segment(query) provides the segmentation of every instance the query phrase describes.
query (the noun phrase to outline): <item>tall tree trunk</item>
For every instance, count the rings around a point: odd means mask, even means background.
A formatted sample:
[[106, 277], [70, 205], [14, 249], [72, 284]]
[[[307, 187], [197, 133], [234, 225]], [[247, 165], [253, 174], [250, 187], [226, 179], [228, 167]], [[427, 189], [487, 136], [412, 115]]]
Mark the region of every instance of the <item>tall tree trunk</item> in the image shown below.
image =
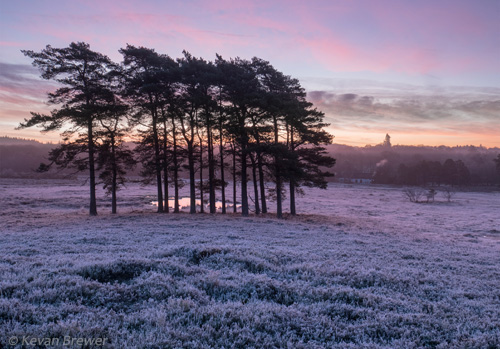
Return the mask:
[[196, 213], [196, 203], [195, 182], [195, 178], [194, 159], [193, 142], [191, 141], [192, 142], [188, 142], [188, 163], [189, 167], [190, 187], [190, 213], [192, 214]]
[[112, 186], [111, 190], [112, 196], [112, 214], [116, 214], [117, 212], [117, 169], [116, 154], [115, 141], [114, 136], [111, 136], [111, 149], [112, 155], [111, 153], [112, 169]]
[[241, 148], [241, 189], [242, 211], [242, 216], [248, 216], [249, 214], [248, 200], [247, 185], [247, 153], [246, 144], [242, 144]]
[[262, 207], [262, 214], [267, 213], [266, 193], [265, 192], [265, 181], [263, 167], [262, 159], [262, 155], [259, 151], [257, 154], [257, 161], [259, 176], [260, 191]]
[[[296, 216], [296, 212], [295, 191], [295, 180], [292, 175], [292, 178], [290, 178], [290, 185], [289, 187], [290, 191], [289, 196], [290, 194], [290, 212], [292, 216]], [[289, 133], [288, 130], [288, 126], [287, 128], [287, 134], [289, 134], [289, 141], [290, 141], [289, 145], [291, 152], [295, 151], [295, 149], [293, 127], [291, 127]]]
[[219, 134], [220, 138], [219, 139], [220, 164], [221, 186], [222, 184], [221, 190], [222, 212], [222, 214], [226, 214], [226, 204], [225, 189], [224, 166], [224, 149], [223, 126], [222, 102], [221, 93], [222, 89], [219, 86]]
[[204, 199], [203, 180], [203, 145], [201, 135], [199, 138], [200, 143], [199, 148], [200, 146], [200, 158], [199, 163], [200, 161], [199, 179], [200, 181], [199, 185], [200, 189], [200, 212], [203, 213], [205, 212], [204, 205]]
[[163, 206], [162, 183], [162, 173], [160, 153], [160, 149], [158, 136], [157, 121], [157, 111], [152, 109], [152, 116], [153, 136], [154, 142], [155, 160], [155, 164], [157, 183], [158, 205], [157, 213], [163, 213]]
[[[280, 170], [280, 165], [281, 161], [280, 157], [277, 153], [274, 158], [275, 164], [274, 163], [275, 169], [275, 177], [277, 205], [277, 217], [282, 219], [282, 182]], [[279, 144], [278, 121], [276, 116], [273, 117], [274, 125], [274, 129], [275, 143], [276, 147]]]
[[296, 211], [295, 194], [295, 184], [293, 179], [291, 179], [290, 182], [290, 194], [289, 192], [290, 198], [290, 211], [291, 215], [295, 216], [296, 215]]
[[[165, 200], [164, 198], [165, 204], [164, 209], [165, 213], [169, 213], [169, 195], [168, 184], [169, 186], [168, 179], [168, 162], [167, 151], [168, 147], [167, 142], [167, 125], [165, 117], [165, 115], [163, 115], [163, 126], [164, 130], [163, 147], [163, 161], [164, 183], [164, 190]], [[163, 110], [162, 109], [162, 114], [164, 114]]]
[[213, 139], [211, 127], [212, 122], [210, 118], [211, 114], [207, 107], [205, 110], [205, 119], [206, 131], [207, 147], [208, 169], [209, 196], [209, 210], [212, 215], [216, 212], [215, 203], [215, 194], [214, 177], [215, 179], [214, 170], [214, 164], [213, 143]]
[[[278, 168], [276, 171], [276, 187], [277, 209], [277, 218], [282, 218], [282, 183], [280, 174]], [[278, 162], [277, 158], [275, 158], [275, 161]]]
[[168, 185], [169, 187], [168, 178], [168, 170], [167, 166], [164, 165], [163, 173], [164, 179], [164, 184], [163, 182], [164, 190], [164, 211], [165, 213], [169, 213], [169, 201], [168, 203], [169, 197], [169, 190]]
[[236, 213], [237, 211], [237, 196], [236, 198], [237, 192], [236, 172], [236, 146], [234, 141], [233, 139], [232, 149], [233, 153], [232, 154], [232, 160], [233, 172], [232, 170], [233, 178], [233, 212]]
[[177, 153], [176, 130], [174, 117], [172, 115], [172, 122], [173, 128], [172, 132], [173, 136], [173, 155], [174, 171], [173, 175], [174, 185], [174, 213], [179, 213], [179, 195], [178, 174], [178, 162]]
[[219, 128], [220, 142], [219, 140], [220, 164], [221, 186], [222, 184], [221, 190], [222, 210], [222, 214], [226, 214], [226, 207], [225, 188], [224, 167], [224, 155], [223, 136], [222, 123], [221, 121]]
[[215, 182], [214, 184], [215, 176], [214, 151], [213, 150], [213, 138], [212, 133], [210, 127], [207, 127], [207, 140], [208, 154], [209, 176], [209, 199], [210, 213], [215, 215], [216, 211], [216, 207], [215, 202], [216, 202], [215, 191]]
[[191, 106], [191, 110], [189, 114], [190, 137], [188, 137], [188, 130], [186, 130], [184, 122], [182, 118], [180, 120], [181, 124], [181, 128], [184, 139], [186, 141], [188, 148], [188, 161], [190, 184], [190, 214], [196, 213], [196, 197], [195, 174], [195, 159], [194, 148], [196, 116], [195, 114], [196, 112], [194, 106]]
[[242, 212], [242, 216], [248, 216], [249, 212], [248, 202], [247, 183], [247, 155], [248, 137], [246, 133], [245, 126], [245, 122], [246, 118], [244, 112], [243, 115], [240, 117], [239, 124], [241, 147], [241, 190]]
[[[254, 136], [256, 141], [257, 147], [256, 155], [257, 157], [257, 166], [259, 174], [259, 181], [260, 193], [262, 204], [262, 213], [267, 213], [267, 207], [265, 191], [264, 174], [262, 160], [262, 154], [260, 136], [258, 132], [256, 132]], [[254, 124], [254, 129], [257, 129], [257, 125], [255, 121], [254, 120], [253, 126]], [[252, 162], [253, 166], [255, 166], [254, 162], [253, 164]], [[253, 158], [252, 161], [254, 161]]]
[[259, 191], [257, 177], [257, 167], [255, 158], [253, 154], [249, 154], [252, 164], [252, 173], [254, 190], [254, 194], [255, 200], [254, 198], [255, 206], [255, 212], [257, 215], [260, 214], [259, 195]]
[[92, 118], [89, 118], [88, 123], [88, 140], [89, 162], [89, 166], [90, 188], [90, 199], [89, 216], [97, 216], [96, 193], [95, 170], [94, 147]]

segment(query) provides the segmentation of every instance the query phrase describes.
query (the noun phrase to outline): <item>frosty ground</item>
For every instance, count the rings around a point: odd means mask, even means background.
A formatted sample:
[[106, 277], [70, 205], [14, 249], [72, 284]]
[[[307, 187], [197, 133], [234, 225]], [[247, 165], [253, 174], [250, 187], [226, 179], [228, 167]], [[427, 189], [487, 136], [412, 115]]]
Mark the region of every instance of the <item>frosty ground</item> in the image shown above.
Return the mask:
[[120, 193], [119, 214], [111, 216], [107, 198], [100, 192], [99, 217], [87, 217], [87, 188], [78, 182], [66, 181], [1, 179], [0, 187], [0, 347], [8, 347], [10, 337], [105, 337], [110, 348], [216, 347], [257, 348], [388, 347], [459, 347], [496, 348], [500, 343], [500, 193], [458, 192], [450, 204], [438, 196], [436, 203], [418, 204], [408, 202], [397, 187], [332, 184], [327, 191], [313, 190], [298, 200], [299, 216], [278, 221], [271, 214], [264, 217], [229, 215], [156, 214], [154, 206], [154, 188], [134, 184]]

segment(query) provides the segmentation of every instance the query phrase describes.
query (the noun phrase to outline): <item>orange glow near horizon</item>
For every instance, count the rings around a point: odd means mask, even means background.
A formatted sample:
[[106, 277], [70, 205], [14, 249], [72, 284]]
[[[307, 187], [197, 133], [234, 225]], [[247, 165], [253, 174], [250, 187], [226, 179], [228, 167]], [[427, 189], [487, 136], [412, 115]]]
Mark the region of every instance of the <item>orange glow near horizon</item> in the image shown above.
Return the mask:
[[[399, 132], [366, 131], [333, 130], [329, 128], [326, 130], [335, 136], [333, 143], [359, 147], [363, 147], [367, 145], [376, 145], [382, 143], [387, 132], [391, 137], [391, 141], [392, 145], [425, 146], [447, 146], [451, 147], [472, 145], [473, 146], [482, 146], [488, 148], [500, 148], [500, 137], [494, 134], [489, 135], [470, 133], [463, 133], [459, 135], [440, 133], [436, 132], [432, 133]], [[0, 137], [3, 136], [18, 138], [32, 139], [44, 143], [59, 143], [61, 139], [58, 132], [41, 133], [36, 129], [28, 129], [9, 132], [1, 132]]]
[[20, 50], [39, 51], [49, 44], [53, 47], [67, 47], [71, 42], [86, 41], [93, 50], [108, 56], [117, 63], [123, 59], [118, 50], [128, 43], [152, 48], [173, 58], [180, 57], [184, 49], [197, 57], [212, 61], [217, 53], [226, 59], [237, 57], [248, 59], [258, 57], [270, 62], [277, 70], [300, 80], [314, 106], [325, 113], [325, 122], [332, 124], [328, 130], [335, 136], [335, 143], [359, 146], [380, 144], [388, 132], [394, 144], [500, 147], [500, 66], [498, 62], [498, 1], [382, 1], [373, 2], [360, 0], [342, 1], [319, 0], [309, 3], [296, 0], [259, 1], [195, 0], [174, 4], [148, 0], [137, 2], [70, 1], [52, 0], [55, 11], [42, 2], [32, 1], [28, 7], [19, 2], [3, 2], [0, 14], [2, 36], [0, 43], [0, 135], [58, 143], [60, 139], [58, 132], [41, 134], [38, 128], [15, 130], [19, 123], [30, 116], [29, 112], [48, 113], [53, 107], [46, 104], [48, 91], [56, 89], [56, 83], [44, 80]]
[[475, 134], [463, 134], [459, 135], [443, 134], [433, 133], [435, 134], [406, 133], [402, 132], [392, 133], [390, 132], [382, 133], [377, 132], [341, 131], [332, 132], [335, 136], [334, 143], [360, 147], [367, 145], [376, 145], [382, 143], [386, 133], [390, 134], [392, 145], [425, 146], [447, 146], [451, 147], [472, 145], [470, 146], [482, 146], [488, 148], [500, 148], [500, 137], [493, 135], [488, 136]]

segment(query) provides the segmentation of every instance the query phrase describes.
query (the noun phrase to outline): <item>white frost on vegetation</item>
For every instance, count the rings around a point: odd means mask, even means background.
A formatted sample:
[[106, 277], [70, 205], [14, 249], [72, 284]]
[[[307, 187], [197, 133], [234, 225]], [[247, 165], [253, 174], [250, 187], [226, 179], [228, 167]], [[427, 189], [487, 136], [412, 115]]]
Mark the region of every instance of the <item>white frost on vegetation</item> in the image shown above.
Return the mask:
[[119, 193], [119, 215], [111, 215], [109, 207], [101, 206], [97, 217], [87, 217], [87, 188], [71, 182], [52, 181], [0, 180], [0, 348], [10, 336], [53, 337], [106, 337], [110, 348], [178, 347], [195, 348], [258, 348], [269, 347], [318, 348], [415, 348], [419, 347], [454, 348], [494, 348], [500, 346], [500, 196], [496, 193], [457, 193], [450, 204], [442, 201], [426, 204], [412, 204], [402, 196], [400, 188], [332, 185], [327, 191], [313, 190], [298, 200], [299, 217], [276, 221], [272, 216], [243, 218], [233, 215], [156, 214], [152, 205], [154, 188], [132, 185]]

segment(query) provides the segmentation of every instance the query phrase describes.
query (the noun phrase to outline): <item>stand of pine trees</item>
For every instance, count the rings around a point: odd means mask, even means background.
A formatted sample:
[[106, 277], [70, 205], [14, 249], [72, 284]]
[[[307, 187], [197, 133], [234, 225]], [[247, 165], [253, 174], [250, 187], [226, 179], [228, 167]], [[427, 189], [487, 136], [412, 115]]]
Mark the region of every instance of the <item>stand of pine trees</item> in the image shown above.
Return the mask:
[[[201, 200], [200, 211], [205, 212], [204, 195], [208, 195], [208, 212], [216, 213], [216, 201], [220, 200], [223, 214], [228, 212], [227, 179], [232, 177], [232, 211], [237, 212], [236, 195], [239, 186], [242, 216], [250, 213], [249, 200], [254, 202], [255, 214], [268, 213], [270, 196], [276, 201], [276, 215], [282, 218], [284, 196], [288, 187], [291, 214], [296, 215], [296, 195], [304, 186], [326, 188], [326, 177], [334, 175], [328, 171], [335, 163], [322, 146], [331, 143], [333, 137], [325, 131], [324, 114], [307, 101], [305, 92], [298, 81], [276, 70], [269, 62], [256, 58], [248, 60], [238, 58], [227, 60], [218, 55], [213, 63], [184, 52], [182, 58], [175, 59], [148, 48], [129, 45], [119, 51], [124, 56], [121, 64], [114, 63], [107, 57], [90, 49], [89, 44], [78, 42], [60, 50], [49, 46], [40, 52], [23, 51], [40, 70], [42, 78], [58, 81], [61, 87], [48, 95], [48, 102], [57, 108], [49, 115], [35, 113], [18, 128], [40, 126], [42, 131], [63, 130], [63, 142], [49, 154], [50, 164], [41, 166], [39, 170], [46, 170], [53, 165], [90, 173], [90, 215], [97, 215], [95, 190], [97, 177], [112, 196], [112, 212], [117, 213], [117, 191], [125, 183], [127, 170], [141, 162], [145, 181], [156, 182], [158, 212], [169, 212], [169, 188], [173, 188], [173, 213], [179, 212], [179, 190], [183, 183], [179, 176], [184, 169], [189, 175], [190, 213], [197, 213], [196, 199]], [[136, 139], [137, 147], [132, 151], [124, 146], [125, 137]], [[253, 193], [248, 192], [248, 181], [253, 183]]]

